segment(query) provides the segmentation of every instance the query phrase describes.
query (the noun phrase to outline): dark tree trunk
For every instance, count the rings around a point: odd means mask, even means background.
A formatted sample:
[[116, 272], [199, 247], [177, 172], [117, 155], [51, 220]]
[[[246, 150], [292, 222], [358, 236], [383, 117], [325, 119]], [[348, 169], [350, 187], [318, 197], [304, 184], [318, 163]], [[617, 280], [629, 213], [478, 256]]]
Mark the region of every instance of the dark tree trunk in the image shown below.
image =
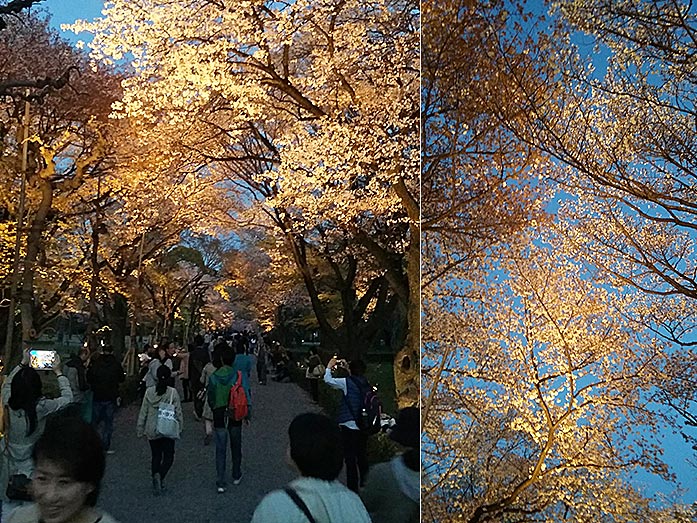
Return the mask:
[[96, 338], [93, 333], [97, 329], [98, 323], [97, 298], [97, 291], [99, 286], [100, 270], [100, 266], [98, 260], [99, 238], [99, 221], [97, 217], [92, 223], [92, 235], [91, 233], [92, 245], [90, 259], [91, 277], [88, 306], [89, 308], [89, 313], [87, 326], [85, 336], [89, 341], [92, 350], [96, 349]]
[[106, 321], [111, 331], [111, 336], [110, 341], [116, 356], [120, 359], [126, 351], [125, 336], [129, 332], [128, 317], [128, 302], [126, 297], [118, 293], [111, 295], [111, 301], [104, 306], [104, 313]]
[[42, 176], [37, 176], [37, 183], [41, 196], [40, 202], [29, 229], [20, 295], [20, 306], [22, 326], [22, 341], [28, 342], [37, 336], [34, 327], [34, 275], [38, 257], [42, 244], [42, 237], [46, 227], [48, 214], [52, 206], [53, 200], [53, 188], [50, 181]]
[[[420, 300], [420, 257], [418, 241], [413, 240], [407, 253], [407, 271], [409, 286], [409, 298], [406, 304], [407, 329], [405, 342], [402, 348], [396, 353], [394, 361], [394, 372], [398, 406], [401, 408], [418, 405], [420, 400], [420, 317], [421, 313]], [[413, 227], [411, 233], [413, 238], [418, 237], [413, 235], [418, 233], [418, 227]]]

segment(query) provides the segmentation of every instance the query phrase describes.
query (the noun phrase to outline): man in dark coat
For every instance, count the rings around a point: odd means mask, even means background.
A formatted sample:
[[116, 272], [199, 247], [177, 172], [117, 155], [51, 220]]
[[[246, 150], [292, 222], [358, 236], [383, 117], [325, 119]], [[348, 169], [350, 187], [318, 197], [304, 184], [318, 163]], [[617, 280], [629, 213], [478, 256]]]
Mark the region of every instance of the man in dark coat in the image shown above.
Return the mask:
[[125, 380], [125, 373], [120, 363], [114, 355], [112, 346], [105, 345], [97, 359], [93, 361], [87, 372], [87, 380], [93, 393], [93, 412], [92, 423], [100, 436], [107, 454], [113, 454], [114, 451], [110, 449], [111, 440], [113, 431], [113, 421], [119, 395], [119, 385]]
[[194, 412], [197, 419], [201, 419], [205, 399], [198, 393], [203, 389], [204, 385], [200, 382], [202, 371], [205, 366], [210, 360], [209, 353], [205, 345], [203, 336], [197, 334], [194, 339], [192, 351], [191, 349], [188, 363], [189, 367], [189, 381], [191, 385], [191, 389], [194, 402]]

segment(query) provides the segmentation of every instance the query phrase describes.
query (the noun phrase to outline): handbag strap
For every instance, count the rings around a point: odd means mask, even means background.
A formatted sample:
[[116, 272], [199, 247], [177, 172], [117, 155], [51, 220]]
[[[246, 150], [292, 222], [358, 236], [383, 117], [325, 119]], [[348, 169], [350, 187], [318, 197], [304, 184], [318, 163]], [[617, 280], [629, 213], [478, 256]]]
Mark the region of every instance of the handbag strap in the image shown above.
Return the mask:
[[304, 514], [307, 518], [310, 523], [316, 523], [316, 521], [309, 510], [307, 506], [294, 489], [287, 487], [283, 489], [289, 497], [293, 500], [296, 505]]

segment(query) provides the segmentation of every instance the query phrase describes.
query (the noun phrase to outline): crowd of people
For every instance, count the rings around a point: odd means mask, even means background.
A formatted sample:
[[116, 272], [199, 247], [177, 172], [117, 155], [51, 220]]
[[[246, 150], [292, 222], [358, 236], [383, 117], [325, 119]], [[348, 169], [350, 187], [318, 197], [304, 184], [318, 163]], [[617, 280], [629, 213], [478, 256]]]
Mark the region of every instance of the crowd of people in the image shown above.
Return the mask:
[[[9, 375], [1, 388], [4, 409], [3, 452], [5, 492], [2, 512], [10, 522], [73, 523], [87, 521], [110, 523], [113, 519], [95, 507], [105, 464], [105, 455], [115, 452], [111, 447], [114, 416], [125, 371], [107, 344], [94, 356], [85, 347], [63, 364], [58, 360], [53, 368], [59, 388], [58, 398], [44, 398], [39, 372], [29, 366], [27, 350], [21, 362]], [[419, 412], [415, 407], [401, 410], [389, 436], [406, 450], [388, 463], [369, 468], [367, 456], [368, 434], [361, 423], [362, 395], [369, 385], [365, 377], [366, 365], [360, 359], [346, 363], [334, 357], [324, 365], [314, 348], [307, 357], [307, 378], [311, 380], [311, 395], [317, 402], [319, 381], [342, 392], [336, 421], [320, 413], [298, 414], [288, 428], [288, 463], [300, 475], [283, 489], [267, 494], [254, 512], [252, 523], [292, 522], [416, 522], [419, 517]], [[290, 355], [278, 345], [244, 333], [233, 337], [212, 339], [197, 335], [187, 349], [166, 341], [144, 348], [139, 377], [141, 402], [135, 430], [137, 437], [147, 439], [151, 454], [150, 471], [153, 495], [158, 496], [166, 491], [166, 479], [175, 461], [175, 446], [185, 426], [182, 404], [192, 402], [194, 417], [203, 421], [203, 444], [215, 446], [215, 491], [226, 493], [228, 477], [237, 486], [242, 480], [242, 428], [251, 422], [254, 410], [252, 384], [266, 385], [269, 366], [273, 378], [283, 382], [289, 375]], [[66, 443], [68, 436], [82, 442], [86, 455], [76, 456], [75, 449]], [[346, 486], [337, 480], [343, 467], [346, 471]], [[337, 367], [346, 366], [345, 377], [338, 377]], [[227, 450], [229, 445], [232, 467], [227, 471]]]

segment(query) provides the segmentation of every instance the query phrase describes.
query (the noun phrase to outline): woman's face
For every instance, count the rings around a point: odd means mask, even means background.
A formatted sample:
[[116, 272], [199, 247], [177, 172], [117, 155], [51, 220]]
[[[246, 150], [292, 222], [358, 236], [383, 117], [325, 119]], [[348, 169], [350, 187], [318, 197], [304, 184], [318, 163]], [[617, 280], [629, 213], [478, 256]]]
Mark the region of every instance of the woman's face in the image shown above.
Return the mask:
[[34, 499], [38, 506], [42, 523], [69, 523], [86, 505], [86, 498], [95, 488], [92, 484], [77, 481], [68, 475], [58, 463], [48, 460], [40, 459], [36, 465], [32, 479], [32, 488]]

